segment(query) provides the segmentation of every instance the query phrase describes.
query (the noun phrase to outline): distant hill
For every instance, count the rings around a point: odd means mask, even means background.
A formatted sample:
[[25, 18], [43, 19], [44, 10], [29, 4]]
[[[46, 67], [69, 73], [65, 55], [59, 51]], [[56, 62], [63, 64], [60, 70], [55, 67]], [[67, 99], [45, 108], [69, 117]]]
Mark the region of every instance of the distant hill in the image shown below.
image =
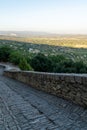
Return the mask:
[[21, 37], [30, 37], [37, 36], [35, 37], [40, 36], [50, 36], [52, 34], [44, 32], [40, 32], [26, 31], [0, 31], [0, 35], [6, 36], [10, 36]]
[[81, 35], [77, 34], [79, 35], [65, 34], [55, 34], [42, 32], [38, 32], [22, 31], [0, 31], [0, 39], [3, 40], [8, 40], [17, 41], [30, 43], [39, 44], [44, 44], [56, 46], [61, 46], [59, 47], [63, 46], [66, 47], [81, 48], [87, 48], [87, 35]]
[[17, 37], [29, 37], [27, 38], [32, 37], [45, 37], [45, 38], [49, 37], [54, 38], [52, 37], [61, 38], [87, 38], [87, 35], [73, 34], [62, 34], [50, 33], [44, 32], [30, 31], [0, 31], [0, 35], [2, 36], [6, 36]]

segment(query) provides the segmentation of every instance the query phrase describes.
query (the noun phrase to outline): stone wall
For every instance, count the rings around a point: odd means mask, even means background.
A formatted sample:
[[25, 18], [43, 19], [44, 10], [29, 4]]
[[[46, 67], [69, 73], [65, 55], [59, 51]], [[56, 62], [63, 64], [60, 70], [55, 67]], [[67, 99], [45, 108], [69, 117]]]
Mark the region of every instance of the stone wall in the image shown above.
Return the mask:
[[16, 79], [33, 87], [39, 90], [41, 90], [55, 95], [72, 101], [77, 104], [81, 105], [85, 107], [87, 107], [87, 75], [85, 74], [61, 74], [47, 73], [31, 72], [15, 71], [17, 72], [11, 71], [6, 71], [5, 70], [4, 75], [14, 79]]

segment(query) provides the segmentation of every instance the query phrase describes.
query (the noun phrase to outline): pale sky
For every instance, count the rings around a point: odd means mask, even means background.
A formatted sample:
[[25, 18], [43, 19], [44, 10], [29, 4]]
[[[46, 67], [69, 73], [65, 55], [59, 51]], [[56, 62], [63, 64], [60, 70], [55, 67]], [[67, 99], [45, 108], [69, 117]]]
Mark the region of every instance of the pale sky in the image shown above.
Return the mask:
[[87, 35], [87, 0], [0, 0], [0, 31], [3, 30], [29, 31], [41, 31], [55, 33], [77, 33], [81, 34], [86, 33]]

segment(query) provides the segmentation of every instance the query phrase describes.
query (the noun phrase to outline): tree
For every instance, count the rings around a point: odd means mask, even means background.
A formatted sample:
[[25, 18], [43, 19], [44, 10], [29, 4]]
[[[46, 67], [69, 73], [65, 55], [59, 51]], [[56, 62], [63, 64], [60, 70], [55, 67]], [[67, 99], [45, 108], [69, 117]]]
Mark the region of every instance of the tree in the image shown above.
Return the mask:
[[23, 57], [24, 58], [20, 59], [19, 68], [22, 70], [33, 70], [31, 66], [29, 65], [31, 64], [28, 64], [26, 59]]
[[0, 47], [0, 61], [4, 61], [5, 62], [9, 61], [10, 53], [11, 55], [12, 49], [8, 46], [4, 46]]
[[76, 73], [87, 73], [87, 66], [82, 62], [84, 61], [77, 61], [79, 62], [75, 62], [74, 66], [76, 69]]
[[45, 54], [39, 53], [31, 59], [31, 65], [34, 69], [36, 71], [49, 72], [53, 71], [52, 70], [52, 64], [51, 60], [44, 55]]
[[72, 60], [68, 59], [63, 61], [62, 61], [56, 64], [54, 68], [54, 72], [61, 73], [72, 73], [76, 71], [76, 69], [72, 66], [74, 66], [74, 62]]
[[62, 61], [65, 61], [66, 59], [66, 57], [64, 55], [61, 54], [57, 55], [50, 56], [47, 58], [51, 58], [50, 59], [54, 64], [58, 63]]
[[20, 62], [20, 58], [21, 60], [23, 56], [22, 55], [19, 51], [13, 51], [10, 55], [9, 59], [10, 61], [11, 62], [15, 64], [16, 65], [18, 65]]

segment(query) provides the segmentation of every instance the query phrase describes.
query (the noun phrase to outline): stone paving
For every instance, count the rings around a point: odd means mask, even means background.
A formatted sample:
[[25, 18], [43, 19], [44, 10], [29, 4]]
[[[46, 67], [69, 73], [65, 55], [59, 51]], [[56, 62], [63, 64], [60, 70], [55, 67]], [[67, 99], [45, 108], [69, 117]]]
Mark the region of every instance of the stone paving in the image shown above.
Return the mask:
[[3, 76], [2, 75], [3, 71], [4, 70], [0, 69], [0, 130], [87, 130], [87, 110], [81, 107], [63, 99], [48, 94], [37, 90], [15, 80], [7, 78]]

